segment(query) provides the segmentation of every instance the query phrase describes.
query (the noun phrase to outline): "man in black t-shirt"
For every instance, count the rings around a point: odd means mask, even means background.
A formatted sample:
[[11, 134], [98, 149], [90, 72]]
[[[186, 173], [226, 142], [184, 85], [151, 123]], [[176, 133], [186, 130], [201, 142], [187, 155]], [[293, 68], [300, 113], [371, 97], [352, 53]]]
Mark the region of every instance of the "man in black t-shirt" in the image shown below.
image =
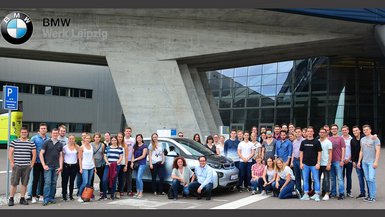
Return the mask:
[[[300, 200], [308, 200], [313, 199], [318, 202], [320, 199], [320, 184], [319, 173], [321, 157], [322, 147], [319, 141], [313, 137], [314, 135], [314, 129], [310, 125], [307, 129], [307, 139], [301, 142], [300, 149], [300, 166], [303, 171], [304, 190], [304, 194]], [[310, 177], [310, 171], [312, 175], [314, 180], [314, 186], [315, 194], [310, 198], [308, 194], [309, 192], [309, 185], [308, 185]]]
[[43, 206], [45, 206], [49, 203], [56, 203], [54, 199], [55, 194], [56, 190], [56, 185], [58, 174], [62, 171], [63, 167], [63, 156], [62, 151], [63, 147], [62, 143], [58, 139], [59, 134], [57, 127], [52, 130], [51, 136], [52, 138], [44, 142], [44, 143], [40, 152], [40, 160], [42, 164], [44, 171], [44, 199]]

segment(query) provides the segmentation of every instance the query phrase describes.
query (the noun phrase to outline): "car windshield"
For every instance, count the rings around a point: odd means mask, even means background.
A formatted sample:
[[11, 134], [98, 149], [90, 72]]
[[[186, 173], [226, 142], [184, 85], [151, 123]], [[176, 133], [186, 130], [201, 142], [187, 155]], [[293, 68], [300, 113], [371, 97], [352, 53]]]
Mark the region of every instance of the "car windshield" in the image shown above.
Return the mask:
[[207, 156], [214, 155], [214, 154], [212, 151], [205, 147], [201, 144], [194, 141], [190, 139], [182, 138], [174, 138], [175, 141], [183, 145], [192, 155], [197, 156], [203, 155]]

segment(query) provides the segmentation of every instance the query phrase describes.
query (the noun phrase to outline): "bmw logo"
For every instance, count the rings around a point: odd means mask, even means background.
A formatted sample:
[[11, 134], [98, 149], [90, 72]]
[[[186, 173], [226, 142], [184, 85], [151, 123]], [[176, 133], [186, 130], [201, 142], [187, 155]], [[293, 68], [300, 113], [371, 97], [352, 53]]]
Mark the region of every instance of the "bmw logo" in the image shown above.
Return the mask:
[[24, 13], [20, 12], [13, 12], [9, 14], [2, 20], [1, 25], [1, 32], [5, 40], [13, 44], [20, 44], [24, 43], [32, 36], [33, 28], [32, 22], [28, 15]]

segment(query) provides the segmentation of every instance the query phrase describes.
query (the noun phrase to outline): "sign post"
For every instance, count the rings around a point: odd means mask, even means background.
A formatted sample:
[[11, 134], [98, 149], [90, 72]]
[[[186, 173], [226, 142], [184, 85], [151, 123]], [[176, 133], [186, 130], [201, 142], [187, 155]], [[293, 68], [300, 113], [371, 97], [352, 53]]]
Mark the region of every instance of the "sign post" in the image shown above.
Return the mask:
[[7, 171], [6, 192], [6, 198], [9, 199], [9, 190], [10, 172], [9, 151], [11, 132], [11, 111], [13, 110], [17, 110], [18, 108], [18, 87], [14, 86], [3, 86], [3, 108], [4, 110], [8, 110], [8, 132], [7, 153]]

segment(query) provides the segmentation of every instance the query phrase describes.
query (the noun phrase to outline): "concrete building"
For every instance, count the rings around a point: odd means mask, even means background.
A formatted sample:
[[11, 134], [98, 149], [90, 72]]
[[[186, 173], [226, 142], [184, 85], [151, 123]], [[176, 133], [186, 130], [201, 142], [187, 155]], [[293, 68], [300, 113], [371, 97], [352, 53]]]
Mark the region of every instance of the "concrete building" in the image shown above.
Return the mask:
[[[33, 20], [34, 32], [30, 40], [21, 46], [12, 45], [0, 38], [0, 57], [95, 64], [105, 59], [110, 71], [127, 124], [134, 128], [134, 134], [140, 132], [148, 136], [158, 129], [169, 129], [174, 128], [190, 137], [196, 132], [206, 135], [219, 131], [217, 127], [225, 124], [233, 125], [233, 101], [230, 105], [228, 113], [220, 105], [221, 96], [214, 96], [207, 74], [216, 71], [223, 75], [221, 70], [256, 65], [276, 64], [278, 69], [281, 62], [290, 61], [293, 66], [305, 61], [307, 66], [320, 67], [309, 62], [310, 58], [327, 59], [329, 69], [334, 59], [348, 57], [355, 61], [354, 67], [360, 69], [362, 58], [370, 59], [372, 63], [383, 63], [383, 28], [370, 22], [355, 22], [267, 10], [250, 9], [68, 9], [59, 11], [51, 9], [23, 9]], [[71, 18], [70, 26], [43, 26], [43, 18]], [[273, 115], [272, 121], [279, 121], [276, 100], [280, 97], [269, 95], [267, 101], [274, 101], [273, 110], [265, 111]], [[377, 126], [376, 131], [380, 133], [379, 119], [383, 110], [377, 109], [370, 119]], [[310, 109], [304, 117], [298, 117], [300, 124], [313, 124]], [[290, 104], [290, 121], [295, 121], [295, 114], [299, 109]], [[48, 31], [69, 32], [69, 36], [65, 34], [50, 35]], [[378, 94], [383, 93], [370, 91], [378, 102], [382, 101]], [[264, 115], [265, 110], [259, 110], [257, 122]], [[83, 32], [94, 31], [91, 37], [85, 37]], [[8, 14], [10, 10], [0, 9], [0, 14]], [[245, 119], [243, 123], [243, 129], [249, 126]], [[357, 80], [363, 76], [357, 71]], [[296, 84], [292, 84], [289, 89], [294, 90]], [[310, 103], [302, 107], [311, 109]], [[336, 119], [327, 117], [327, 122]], [[244, 106], [234, 110], [245, 110]], [[334, 76], [333, 72], [328, 71], [328, 75]], [[313, 94], [311, 88], [306, 94]], [[59, 80], [67, 76], [63, 73]], [[276, 89], [275, 95], [281, 92]], [[236, 98], [234, 94], [228, 98]], [[247, 112], [243, 117], [247, 118]]]

